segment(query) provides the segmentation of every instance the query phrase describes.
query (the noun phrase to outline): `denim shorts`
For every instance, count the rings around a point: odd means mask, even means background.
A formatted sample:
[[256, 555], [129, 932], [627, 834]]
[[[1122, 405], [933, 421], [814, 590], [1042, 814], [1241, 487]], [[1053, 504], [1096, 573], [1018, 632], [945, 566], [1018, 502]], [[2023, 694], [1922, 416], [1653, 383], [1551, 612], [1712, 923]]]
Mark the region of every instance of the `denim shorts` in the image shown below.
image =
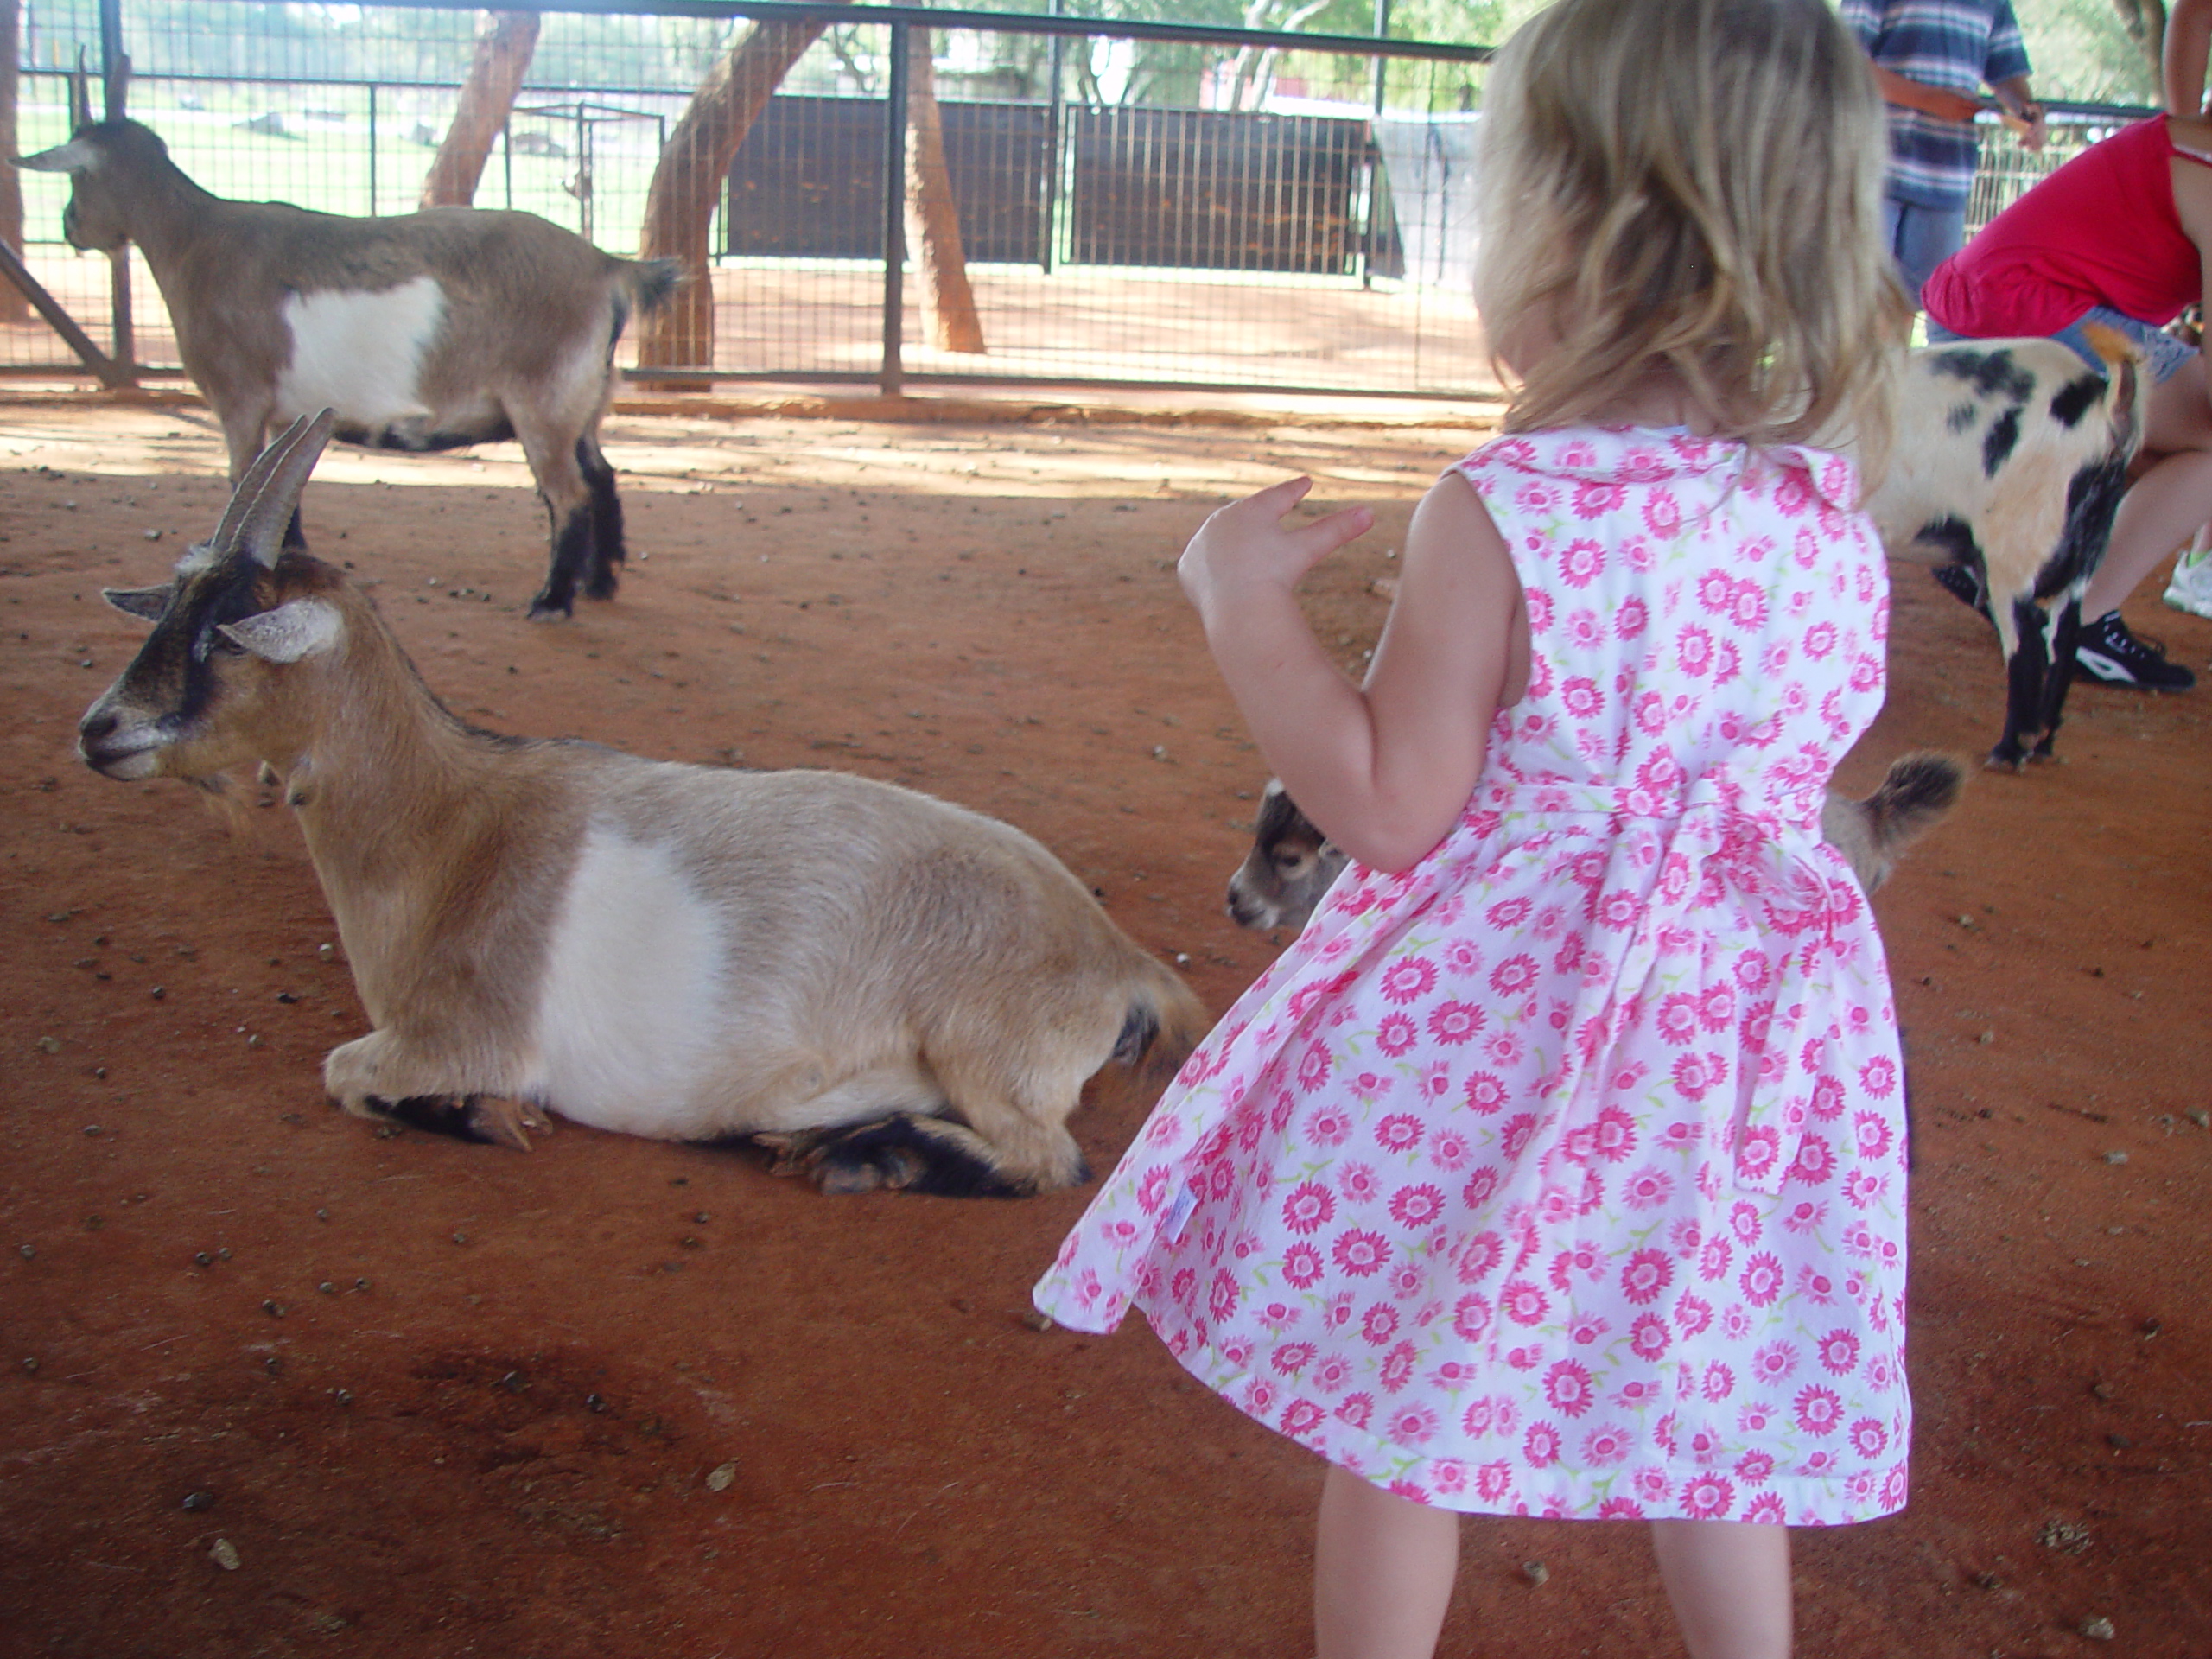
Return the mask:
[[[2107, 307], [2094, 306], [2068, 327], [2049, 336], [2075, 350], [2089, 365], [2102, 372], [2106, 365], [2086, 338], [2085, 327], [2093, 322], [2111, 328], [2140, 346], [2155, 384], [2165, 382], [2197, 354], [2197, 349], [2161, 329]], [[1930, 320], [1928, 323], [1928, 335], [1931, 344], [1967, 340]]]

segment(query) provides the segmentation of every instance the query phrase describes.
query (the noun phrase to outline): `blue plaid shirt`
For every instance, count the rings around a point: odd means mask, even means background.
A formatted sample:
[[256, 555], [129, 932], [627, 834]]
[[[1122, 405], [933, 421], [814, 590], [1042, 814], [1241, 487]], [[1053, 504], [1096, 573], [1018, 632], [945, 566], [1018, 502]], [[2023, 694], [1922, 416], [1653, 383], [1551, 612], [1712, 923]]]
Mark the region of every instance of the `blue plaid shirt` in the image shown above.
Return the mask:
[[[1839, 0], [1839, 15], [1876, 64], [1905, 78], [1973, 98], [1983, 86], [2031, 74], [2031, 67], [2010, 0]], [[1887, 109], [1891, 154], [1886, 191], [1894, 199], [1923, 207], [1957, 208], [1967, 203], [1978, 158], [1976, 128], [1891, 105]]]

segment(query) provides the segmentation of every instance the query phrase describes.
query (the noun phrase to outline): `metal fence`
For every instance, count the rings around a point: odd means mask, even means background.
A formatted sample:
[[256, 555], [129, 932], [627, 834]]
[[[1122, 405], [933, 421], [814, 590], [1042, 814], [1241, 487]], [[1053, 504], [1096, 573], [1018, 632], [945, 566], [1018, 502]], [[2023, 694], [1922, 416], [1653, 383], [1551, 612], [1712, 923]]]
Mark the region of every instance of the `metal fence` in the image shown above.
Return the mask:
[[[537, 213], [620, 253], [638, 251], [649, 181], [691, 96], [756, 20], [823, 25], [736, 152], [712, 232], [712, 355], [652, 378], [708, 385], [732, 380], [1023, 383], [1465, 397], [1495, 385], [1471, 302], [1473, 151], [1487, 48], [1063, 17], [737, 0], [591, 0], [591, 9], [545, 12], [528, 73], [474, 201]], [[28, 154], [67, 137], [67, 73], [128, 54], [130, 114], [161, 132], [184, 171], [216, 194], [362, 215], [412, 210], [476, 49], [480, 13], [413, 0], [340, 6], [265, 0], [24, 0], [18, 148]], [[26, 263], [97, 342], [109, 341], [121, 308], [134, 364], [147, 374], [175, 372], [175, 343], [156, 289], [136, 259], [125, 289], [102, 258], [74, 254], [59, 238], [66, 178], [25, 172]], [[930, 272], [907, 253], [905, 201], [918, 63], [936, 116], [979, 337], [954, 344], [938, 325]], [[2053, 145], [2037, 159], [1993, 132], [1975, 200], [1977, 219], [2126, 111], [2055, 106]], [[0, 373], [79, 372], [70, 350], [37, 318], [0, 320]]]

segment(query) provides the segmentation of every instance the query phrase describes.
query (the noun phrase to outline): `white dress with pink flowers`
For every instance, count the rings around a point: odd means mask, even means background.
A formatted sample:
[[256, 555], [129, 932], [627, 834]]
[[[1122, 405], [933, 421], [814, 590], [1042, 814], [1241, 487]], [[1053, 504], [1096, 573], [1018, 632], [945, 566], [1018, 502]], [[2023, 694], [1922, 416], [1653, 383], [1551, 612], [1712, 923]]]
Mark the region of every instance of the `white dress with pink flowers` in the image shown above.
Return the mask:
[[1460, 464], [1512, 550], [1535, 646], [1527, 696], [1497, 717], [1478, 785], [1451, 835], [1407, 872], [1347, 868], [1308, 926], [1193, 1054], [1036, 1288], [1037, 1306], [1066, 1326], [1107, 1332], [1135, 1306], [1186, 1369], [1253, 1418], [1391, 1491], [1451, 1509], [1501, 1514], [1847, 1523], [1903, 1506], [1910, 1411], [1904, 1370], [1905, 1110], [1891, 991], [1869, 906], [1842, 859], [1818, 838], [1825, 784], [1882, 701], [1886, 570], [1845, 460], [1647, 431], [1581, 429], [1495, 441]]

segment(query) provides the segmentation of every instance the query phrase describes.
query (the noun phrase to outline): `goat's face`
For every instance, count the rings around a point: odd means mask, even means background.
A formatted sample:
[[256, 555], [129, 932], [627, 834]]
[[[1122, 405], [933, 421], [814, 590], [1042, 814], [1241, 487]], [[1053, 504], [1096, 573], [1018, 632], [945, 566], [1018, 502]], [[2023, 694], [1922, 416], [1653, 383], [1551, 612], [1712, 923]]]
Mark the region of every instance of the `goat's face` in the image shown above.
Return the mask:
[[67, 143], [17, 162], [25, 169], [69, 174], [73, 190], [63, 213], [64, 239], [79, 251], [111, 252], [123, 246], [132, 236], [120, 183], [125, 177], [145, 175], [153, 164], [166, 162], [166, 148], [157, 136], [134, 122], [118, 121], [82, 125]]
[[88, 709], [79, 724], [79, 754], [92, 769], [120, 780], [162, 775], [203, 779], [248, 760], [276, 758], [296, 737], [300, 698], [285, 696], [283, 683], [296, 664], [331, 652], [345, 637], [341, 611], [326, 592], [340, 579], [305, 555], [276, 555], [308, 474], [328, 437], [334, 420], [327, 409], [311, 421], [304, 417], [257, 459], [240, 483], [213, 537], [188, 551], [168, 583], [155, 588], [105, 591], [117, 608], [154, 623], [154, 632], [112, 686]]
[[204, 779], [246, 761], [272, 758], [291, 741], [289, 711], [298, 702], [283, 685], [290, 664], [329, 651], [344, 636], [340, 613], [328, 601], [298, 589], [314, 587], [311, 562], [290, 555], [273, 570], [245, 557], [219, 559], [202, 546], [188, 552], [171, 582], [157, 588], [103, 593], [118, 610], [154, 622], [153, 632], [116, 681], [88, 709], [79, 724], [79, 754], [92, 769], [118, 780], [162, 776]]
[[1279, 781], [1268, 783], [1257, 818], [1253, 848], [1228, 885], [1228, 912], [1240, 925], [1262, 931], [1282, 927], [1302, 927], [1346, 862], [1346, 856], [1333, 846], [1286, 793]]

